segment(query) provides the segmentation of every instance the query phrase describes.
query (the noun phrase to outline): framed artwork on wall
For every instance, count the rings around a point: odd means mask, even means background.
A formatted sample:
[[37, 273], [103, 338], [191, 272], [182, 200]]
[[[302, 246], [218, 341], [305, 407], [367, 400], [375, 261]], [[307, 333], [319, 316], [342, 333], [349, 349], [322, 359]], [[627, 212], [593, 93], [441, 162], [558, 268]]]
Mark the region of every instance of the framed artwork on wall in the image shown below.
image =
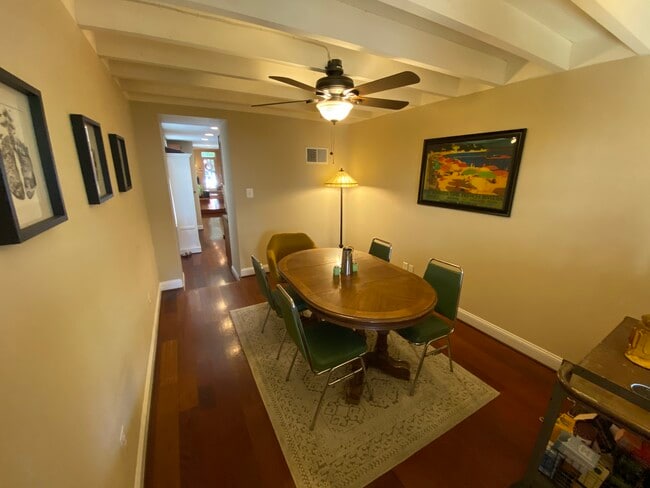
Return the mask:
[[37, 235], [67, 220], [67, 216], [58, 180], [40, 91], [0, 68], [0, 245], [17, 244]]
[[114, 164], [119, 192], [126, 192], [132, 188], [131, 178], [124, 138], [116, 134], [109, 134], [109, 143]]
[[418, 204], [436, 206], [506, 216], [510, 216], [516, 183], [526, 132], [526, 128], [512, 130], [428, 139], [424, 141], [418, 197]]
[[80, 114], [70, 114], [74, 138], [89, 204], [100, 204], [112, 197], [113, 193], [101, 131], [100, 124]]

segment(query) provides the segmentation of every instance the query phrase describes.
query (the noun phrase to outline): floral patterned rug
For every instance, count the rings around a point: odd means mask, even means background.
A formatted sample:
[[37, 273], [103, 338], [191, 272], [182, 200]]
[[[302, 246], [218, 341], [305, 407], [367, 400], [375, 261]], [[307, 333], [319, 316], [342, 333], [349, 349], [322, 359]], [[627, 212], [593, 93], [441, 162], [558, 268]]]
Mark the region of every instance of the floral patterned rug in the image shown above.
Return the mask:
[[[392, 468], [472, 414], [498, 396], [498, 392], [456, 364], [453, 373], [449, 371], [447, 357], [442, 355], [426, 358], [414, 397], [408, 395], [408, 383], [388, 376], [371, 368], [368, 373], [374, 397], [370, 402], [366, 389], [359, 405], [348, 405], [344, 399], [344, 381], [328, 389], [314, 431], [309, 431], [309, 425], [325, 381], [325, 375], [318, 377], [313, 374], [304, 360], [299, 355], [288, 383], [285, 379], [296, 345], [286, 342], [278, 361], [276, 356], [284, 331], [284, 323], [272, 311], [263, 335], [260, 328], [268, 307], [265, 303], [230, 311], [232, 319], [296, 486], [300, 488], [347, 487], [362, 487]], [[410, 362], [413, 371], [417, 362], [416, 349], [395, 334], [389, 334], [389, 349], [392, 356]], [[368, 342], [374, 341], [373, 334], [368, 333]]]

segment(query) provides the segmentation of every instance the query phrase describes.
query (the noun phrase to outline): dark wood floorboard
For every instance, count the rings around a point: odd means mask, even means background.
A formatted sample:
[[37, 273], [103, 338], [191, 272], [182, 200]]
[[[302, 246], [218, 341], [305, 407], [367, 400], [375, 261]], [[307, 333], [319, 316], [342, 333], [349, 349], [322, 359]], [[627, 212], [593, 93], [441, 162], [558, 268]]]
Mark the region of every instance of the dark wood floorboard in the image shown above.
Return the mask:
[[[293, 481], [229, 316], [229, 310], [264, 301], [253, 277], [235, 280], [228, 268], [218, 217], [206, 217], [201, 235], [203, 252], [182, 259], [187, 288], [164, 292], [162, 297], [145, 474], [145, 488], [257, 487], [294, 487]], [[500, 392], [499, 397], [451, 430], [370, 484], [372, 488], [450, 487], [485, 488], [506, 488], [522, 476], [540, 426], [539, 418], [544, 413], [555, 377], [554, 372], [467, 325], [459, 324], [452, 340], [454, 360]]]

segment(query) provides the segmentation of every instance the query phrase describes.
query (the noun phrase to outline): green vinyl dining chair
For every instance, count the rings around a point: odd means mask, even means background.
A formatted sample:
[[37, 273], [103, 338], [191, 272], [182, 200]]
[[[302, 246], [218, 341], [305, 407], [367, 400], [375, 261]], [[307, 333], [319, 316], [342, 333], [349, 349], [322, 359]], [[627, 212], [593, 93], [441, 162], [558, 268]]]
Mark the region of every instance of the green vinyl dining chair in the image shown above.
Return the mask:
[[[446, 349], [448, 354], [450, 371], [453, 371], [450, 336], [454, 330], [459, 304], [464, 272], [461, 266], [434, 258], [429, 261], [423, 277], [436, 291], [438, 298], [433, 314], [427, 317], [413, 326], [395, 331], [412, 344], [424, 346], [410, 390], [410, 395], [414, 394], [417, 380], [420, 374], [425, 357], [439, 354]], [[447, 344], [428, 351], [432, 343], [446, 337]]]
[[[286, 377], [288, 381], [298, 353], [302, 355], [315, 375], [327, 374], [327, 379], [314, 413], [309, 430], [313, 430], [322, 404], [325, 393], [328, 387], [352, 377], [363, 371], [365, 384], [372, 401], [372, 391], [367, 380], [365, 363], [363, 357], [368, 351], [365, 338], [351, 330], [322, 320], [317, 324], [304, 327], [294, 301], [283, 285], [279, 283], [277, 287], [280, 293], [279, 304], [288, 334], [295, 343], [297, 348]], [[351, 371], [333, 380], [331, 378], [333, 371], [355, 362], [359, 361], [360, 365]]]
[[[278, 297], [280, 292], [276, 289], [271, 288], [265, 271], [262, 264], [255, 256], [251, 255], [251, 259], [259, 289], [262, 294], [266, 299], [269, 306], [262, 326], [261, 332], [263, 333], [271, 310], [273, 310], [279, 318], [282, 318], [281, 310], [278, 304]], [[290, 288], [290, 292], [299, 312], [309, 309], [308, 308], [307, 304], [294, 292]]]
[[389, 242], [376, 237], [372, 239], [371, 244], [369, 250], [369, 254], [377, 257], [389, 262], [391, 257], [392, 251], [392, 244]]

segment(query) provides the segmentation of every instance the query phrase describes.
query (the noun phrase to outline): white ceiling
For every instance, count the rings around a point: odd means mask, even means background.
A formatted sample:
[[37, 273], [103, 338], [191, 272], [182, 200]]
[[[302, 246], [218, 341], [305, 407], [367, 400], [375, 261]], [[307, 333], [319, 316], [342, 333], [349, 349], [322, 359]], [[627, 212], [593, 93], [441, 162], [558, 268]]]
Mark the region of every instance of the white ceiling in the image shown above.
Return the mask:
[[[312, 86], [322, 75], [328, 57], [342, 59], [345, 72], [358, 84], [406, 70], [414, 71], [422, 78], [419, 84], [371, 95], [409, 101], [408, 108], [456, 97], [514, 82], [650, 52], [650, 3], [646, 0], [182, 0], [74, 0], [73, 14], [81, 28], [87, 31], [97, 51], [130, 100], [158, 102], [320, 119], [314, 105], [302, 103], [252, 108], [251, 104], [305, 99], [311, 96], [306, 91], [269, 79], [269, 75], [289, 77]], [[391, 111], [356, 105], [346, 123], [386, 114]]]
[[162, 115], [160, 125], [162, 134], [166, 141], [178, 141], [191, 142], [193, 147], [200, 148], [219, 148], [220, 120], [194, 117], [172, 116]]

